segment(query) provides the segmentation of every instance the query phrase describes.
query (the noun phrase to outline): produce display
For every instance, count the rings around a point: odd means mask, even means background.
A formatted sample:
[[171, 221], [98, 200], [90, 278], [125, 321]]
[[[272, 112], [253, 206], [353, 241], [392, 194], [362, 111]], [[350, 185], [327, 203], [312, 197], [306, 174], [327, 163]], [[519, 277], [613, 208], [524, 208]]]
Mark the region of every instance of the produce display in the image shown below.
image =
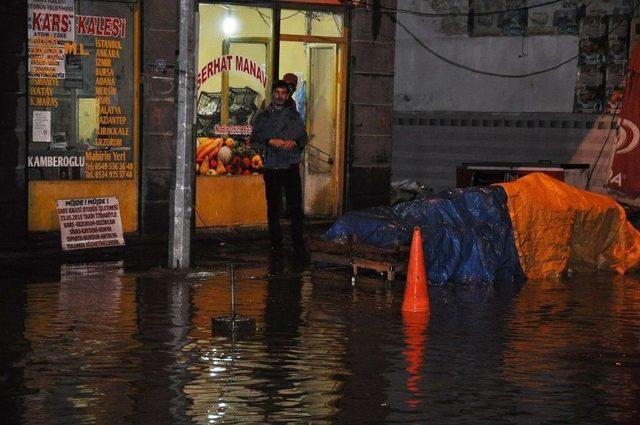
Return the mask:
[[260, 155], [253, 150], [248, 139], [240, 141], [232, 138], [212, 137], [198, 137], [196, 141], [196, 174], [204, 176], [237, 175], [246, 175], [257, 174], [263, 166], [263, 161]]

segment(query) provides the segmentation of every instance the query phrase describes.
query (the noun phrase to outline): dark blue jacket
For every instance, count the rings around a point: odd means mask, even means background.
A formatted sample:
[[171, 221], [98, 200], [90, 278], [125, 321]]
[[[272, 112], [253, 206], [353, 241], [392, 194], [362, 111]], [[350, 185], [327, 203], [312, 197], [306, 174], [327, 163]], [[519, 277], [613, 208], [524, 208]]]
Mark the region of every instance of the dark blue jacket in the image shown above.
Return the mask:
[[[264, 168], [269, 169], [280, 169], [289, 168], [293, 165], [299, 164], [301, 160], [301, 154], [308, 141], [308, 137], [303, 120], [295, 109], [288, 107], [277, 109], [272, 104], [264, 110], [259, 112], [253, 123], [253, 128], [251, 139], [253, 146], [264, 152]], [[274, 139], [291, 140], [295, 141], [297, 146], [290, 150], [273, 147], [268, 144], [269, 139]]]

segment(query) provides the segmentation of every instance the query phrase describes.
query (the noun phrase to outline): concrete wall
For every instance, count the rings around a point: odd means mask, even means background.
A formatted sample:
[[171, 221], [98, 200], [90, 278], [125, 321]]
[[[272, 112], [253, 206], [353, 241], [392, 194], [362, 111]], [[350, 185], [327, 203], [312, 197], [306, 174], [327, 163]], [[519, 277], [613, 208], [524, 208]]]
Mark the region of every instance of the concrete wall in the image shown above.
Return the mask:
[[[399, 25], [396, 30], [396, 44], [395, 67], [396, 71], [394, 105], [397, 111], [466, 111], [489, 112], [565, 112], [573, 112], [574, 89], [577, 70], [577, 58], [554, 71], [533, 77], [513, 79], [482, 75], [452, 66], [425, 50]], [[576, 36], [470, 37], [465, 33], [467, 17], [457, 18], [448, 25], [440, 18], [422, 17], [398, 13], [398, 20], [433, 50], [452, 61], [477, 69], [501, 74], [522, 74], [551, 67], [577, 55], [578, 51], [578, 40]], [[398, 8], [432, 13], [450, 10], [435, 9], [436, 0], [417, 1], [413, 0], [398, 0]], [[459, 1], [458, 12], [468, 12], [468, 6]]]
[[[141, 180], [141, 230], [143, 234], [164, 234], [168, 232], [169, 224], [170, 190], [175, 160], [175, 108], [177, 81], [175, 71], [177, 56], [178, 0], [143, 0], [142, 5], [142, 85]], [[168, 68], [164, 71], [156, 70], [156, 59], [165, 59]]]
[[0, 246], [8, 246], [26, 242], [27, 222], [26, 157], [26, 134], [27, 100], [26, 91], [27, 83], [26, 64], [27, 2], [23, 0], [6, 0], [0, 3], [0, 75], [0, 95], [2, 99], [0, 106], [0, 179], [2, 183], [0, 191]]
[[[409, 179], [419, 181], [436, 192], [456, 186], [456, 168], [465, 162], [527, 162], [550, 161], [554, 163], [583, 163], [595, 168], [589, 189], [616, 198], [616, 194], [607, 191], [604, 186], [611, 162], [616, 131], [610, 129], [612, 117], [572, 113], [578, 60], [573, 60], [556, 70], [532, 77], [512, 79], [483, 75], [452, 66], [425, 50], [399, 26], [396, 31], [395, 81], [392, 180]], [[578, 54], [578, 41], [576, 36], [470, 37], [465, 33], [468, 18], [438, 19], [412, 16], [398, 13], [398, 20], [433, 50], [454, 61], [474, 68], [499, 73], [529, 73], [558, 64]], [[451, 11], [451, 4], [457, 4], [459, 13], [468, 11], [468, 2], [460, 0], [433, 1], [399, 0], [397, 8], [416, 10], [430, 13]], [[631, 204], [640, 204], [638, 200], [616, 199]], [[449, 9], [435, 9], [447, 3]]]
[[[410, 113], [396, 112], [394, 122], [393, 180], [408, 179], [419, 181], [436, 192], [456, 186], [456, 168], [464, 162], [535, 162], [548, 160], [557, 163], [584, 163], [596, 168], [591, 181], [590, 190], [608, 195], [629, 204], [640, 205], [640, 200], [625, 200], [607, 191], [604, 187], [612, 159], [616, 130], [611, 130], [611, 117], [585, 114], [551, 114], [547, 113], [523, 114], [460, 113], [452, 112], [416, 112]], [[601, 158], [595, 163], [602, 148]]]
[[[391, 173], [392, 125], [394, 78], [395, 24], [387, 16], [381, 16], [379, 34], [374, 38], [373, 25], [374, 14], [370, 9], [355, 8], [352, 13], [352, 36], [350, 48], [350, 81], [349, 104], [350, 135], [348, 139], [347, 166], [347, 182], [346, 205], [347, 209], [355, 209], [388, 203]], [[389, 8], [395, 8], [395, 0], [382, 1], [382, 6]]]

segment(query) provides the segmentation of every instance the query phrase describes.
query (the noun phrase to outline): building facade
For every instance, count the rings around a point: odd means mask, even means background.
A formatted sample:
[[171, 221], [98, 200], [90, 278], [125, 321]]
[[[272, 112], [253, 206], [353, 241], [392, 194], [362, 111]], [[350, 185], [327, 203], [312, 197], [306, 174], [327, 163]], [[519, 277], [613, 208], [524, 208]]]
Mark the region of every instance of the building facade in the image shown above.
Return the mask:
[[[0, 167], [5, 185], [2, 212], [3, 244], [27, 243], [32, 233], [59, 231], [56, 200], [113, 196], [119, 199], [124, 234], [167, 234], [176, 155], [177, 54], [179, 5], [178, 0], [73, 0], [57, 1], [6, 1], [0, 12], [4, 22], [2, 156]], [[268, 101], [271, 82], [289, 72], [299, 80], [294, 97], [312, 138], [302, 169], [305, 183], [305, 213], [313, 216], [334, 217], [346, 210], [388, 202], [390, 177], [395, 25], [380, 20], [379, 8], [333, 0], [273, 2], [195, 2], [198, 20], [193, 32], [196, 41], [193, 138], [195, 205], [194, 221], [198, 227], [261, 225], [267, 221], [258, 153], [253, 150], [249, 136], [252, 115]], [[217, 146], [203, 153], [207, 144]]]
[[436, 191], [456, 186], [456, 169], [464, 163], [478, 162], [586, 164], [591, 174], [589, 189], [612, 196], [628, 204], [638, 204], [637, 200], [619, 197], [616, 191], [607, 189], [616, 137], [615, 117], [618, 112], [631, 49], [637, 41], [637, 2], [622, 0], [603, 1], [513, 2], [465, 0], [417, 2], [402, 0], [398, 2], [395, 66], [393, 180], [417, 180]]

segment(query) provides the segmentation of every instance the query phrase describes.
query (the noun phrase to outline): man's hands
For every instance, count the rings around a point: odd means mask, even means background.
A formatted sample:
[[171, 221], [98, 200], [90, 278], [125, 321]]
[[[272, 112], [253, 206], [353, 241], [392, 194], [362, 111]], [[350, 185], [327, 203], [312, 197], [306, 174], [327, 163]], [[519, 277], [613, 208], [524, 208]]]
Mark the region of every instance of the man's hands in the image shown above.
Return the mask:
[[293, 149], [296, 145], [295, 141], [290, 140], [274, 139], [270, 139], [269, 141], [269, 145], [282, 149], [289, 150]]

